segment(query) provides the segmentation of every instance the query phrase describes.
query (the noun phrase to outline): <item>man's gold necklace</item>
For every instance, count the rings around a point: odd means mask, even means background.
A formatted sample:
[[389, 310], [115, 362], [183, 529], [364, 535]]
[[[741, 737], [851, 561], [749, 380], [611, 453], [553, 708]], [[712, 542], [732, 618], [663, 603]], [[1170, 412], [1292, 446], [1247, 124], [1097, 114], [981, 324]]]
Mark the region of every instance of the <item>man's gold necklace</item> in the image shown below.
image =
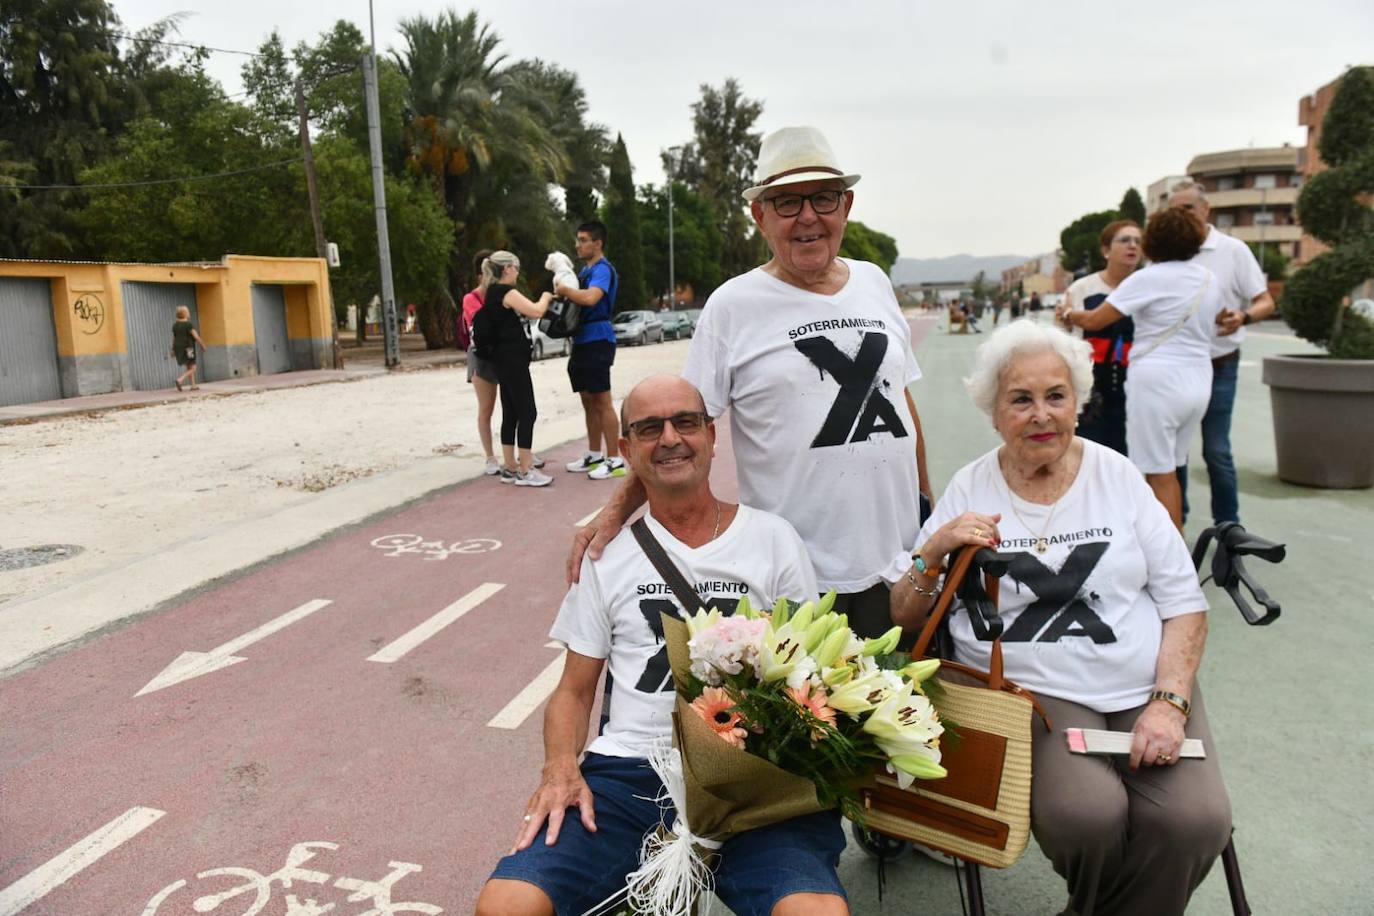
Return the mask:
[[721, 518], [721, 505], [718, 499], [715, 501], [716, 505], [716, 509], [715, 524], [712, 536], [710, 540], [714, 541], [719, 534]]

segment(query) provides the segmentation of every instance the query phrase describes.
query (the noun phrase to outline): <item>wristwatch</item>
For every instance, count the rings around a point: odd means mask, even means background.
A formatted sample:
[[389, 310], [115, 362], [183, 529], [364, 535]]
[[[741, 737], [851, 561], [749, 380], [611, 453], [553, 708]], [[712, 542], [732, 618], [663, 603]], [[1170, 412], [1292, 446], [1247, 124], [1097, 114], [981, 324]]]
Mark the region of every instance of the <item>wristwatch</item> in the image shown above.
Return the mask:
[[1158, 690], [1153, 690], [1150, 695], [1150, 701], [1162, 701], [1174, 707], [1184, 714], [1185, 719], [1190, 718], [1191, 710], [1191, 704], [1188, 699], [1170, 691]]
[[1242, 326], [1250, 325], [1252, 322], [1252, 317], [1250, 311], [1242, 308], [1241, 312], [1242, 316]]

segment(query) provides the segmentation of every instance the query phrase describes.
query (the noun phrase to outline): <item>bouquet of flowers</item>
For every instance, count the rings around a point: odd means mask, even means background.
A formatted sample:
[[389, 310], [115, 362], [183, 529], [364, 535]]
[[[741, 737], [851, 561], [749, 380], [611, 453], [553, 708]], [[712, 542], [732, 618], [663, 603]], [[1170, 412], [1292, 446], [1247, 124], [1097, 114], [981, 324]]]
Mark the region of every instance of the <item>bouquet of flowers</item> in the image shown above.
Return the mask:
[[877, 639], [860, 640], [848, 626], [846, 615], [833, 613], [834, 592], [819, 601], [799, 605], [781, 598], [768, 613], [756, 611], [744, 597], [732, 617], [701, 609], [683, 622], [664, 614], [664, 633], [677, 690], [673, 747], [659, 747], [650, 759], [677, 811], [673, 828], [646, 836], [639, 869], [631, 875], [626, 897], [638, 912], [687, 915], [711, 885], [710, 857], [730, 835], [838, 805], [846, 815], [863, 822], [856, 786], [883, 765], [905, 789], [914, 780], [944, 777], [939, 746], [943, 727], [922, 686], [940, 666], [938, 660], [923, 660], [886, 668], [878, 660], [891, 658], [901, 632], [897, 626]]

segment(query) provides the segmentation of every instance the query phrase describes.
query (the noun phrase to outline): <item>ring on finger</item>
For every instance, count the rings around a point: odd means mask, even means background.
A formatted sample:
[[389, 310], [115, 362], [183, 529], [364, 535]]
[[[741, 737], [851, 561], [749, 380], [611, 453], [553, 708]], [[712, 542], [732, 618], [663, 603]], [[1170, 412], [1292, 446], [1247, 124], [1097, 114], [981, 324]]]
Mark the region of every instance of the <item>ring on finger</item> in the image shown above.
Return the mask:
[[532, 816], [528, 814], [523, 816], [523, 820], [524, 822], [528, 822], [532, 820]]
[[980, 538], [985, 537], [985, 532], [979, 527], [975, 527], [972, 529], [972, 533], [975, 537]]
[[1159, 751], [1156, 756], [1156, 761], [1161, 762], [1168, 762], [1172, 759], [1172, 755], [1163, 751]]

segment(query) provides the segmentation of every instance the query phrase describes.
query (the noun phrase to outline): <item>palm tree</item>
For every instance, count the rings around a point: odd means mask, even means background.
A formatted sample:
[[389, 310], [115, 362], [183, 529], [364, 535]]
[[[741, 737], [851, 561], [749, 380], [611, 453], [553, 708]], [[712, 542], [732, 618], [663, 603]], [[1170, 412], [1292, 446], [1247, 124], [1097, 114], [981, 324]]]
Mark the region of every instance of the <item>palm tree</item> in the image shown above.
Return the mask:
[[[399, 23], [406, 47], [392, 54], [407, 84], [407, 142], [411, 167], [429, 178], [455, 224], [455, 241], [449, 268], [449, 291], [459, 291], [471, 283], [470, 253], [480, 247], [509, 247], [518, 252], [517, 242], [546, 246], [558, 237], [558, 216], [548, 199], [546, 184], [562, 182], [571, 164], [565, 144], [552, 127], [558, 113], [552, 98], [521, 64], [508, 65], [497, 35], [472, 12], [462, 17], [450, 9], [431, 20], [421, 15]], [[437, 294], [428, 309], [422, 303], [420, 321], [428, 342], [449, 340], [448, 304], [452, 298]]]

